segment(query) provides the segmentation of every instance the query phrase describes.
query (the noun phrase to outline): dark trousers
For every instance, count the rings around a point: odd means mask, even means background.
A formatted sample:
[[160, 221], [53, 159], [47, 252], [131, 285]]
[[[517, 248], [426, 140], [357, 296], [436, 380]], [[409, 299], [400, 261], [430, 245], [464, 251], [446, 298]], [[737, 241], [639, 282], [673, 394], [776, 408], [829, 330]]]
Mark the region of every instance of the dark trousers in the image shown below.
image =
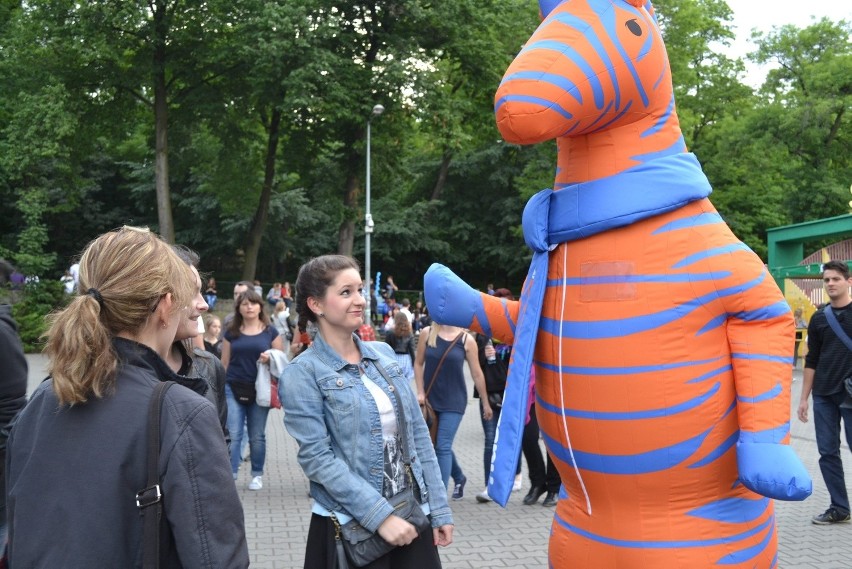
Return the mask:
[[820, 456], [819, 463], [820, 469], [831, 499], [831, 506], [844, 515], [850, 513], [850, 506], [846, 487], [840, 448], [841, 417], [843, 422], [847, 444], [852, 448], [852, 409], [839, 407], [845, 399], [845, 393], [841, 392], [830, 396], [813, 395], [813, 416], [817, 445]]
[[[487, 487], [489, 478], [491, 466], [494, 442], [496, 437], [496, 432], [502, 407], [492, 406], [493, 415], [491, 420], [486, 421], [482, 416], [483, 410], [481, 399], [479, 406], [480, 412], [480, 416], [484, 434], [484, 453], [483, 457], [484, 469], [484, 483]], [[516, 475], [521, 473], [521, 461], [519, 456], [518, 464], [516, 470]]]
[[[396, 548], [383, 557], [363, 567], [362, 569], [407, 569], [411, 568], [426, 569], [441, 569], [441, 563], [436, 544], [434, 545], [432, 528], [427, 528], [410, 545]], [[312, 514], [309, 527], [304, 565], [304, 569], [338, 569], [334, 525], [329, 517]], [[350, 567], [354, 569], [354, 565], [349, 563]]]
[[535, 410], [535, 403], [530, 410], [530, 422], [525, 426], [522, 438], [522, 450], [527, 462], [531, 484], [534, 487], [538, 486], [545, 487], [548, 492], [558, 492], [561, 485], [561, 478], [549, 455], [546, 452], [546, 468], [539, 444], [540, 433]]

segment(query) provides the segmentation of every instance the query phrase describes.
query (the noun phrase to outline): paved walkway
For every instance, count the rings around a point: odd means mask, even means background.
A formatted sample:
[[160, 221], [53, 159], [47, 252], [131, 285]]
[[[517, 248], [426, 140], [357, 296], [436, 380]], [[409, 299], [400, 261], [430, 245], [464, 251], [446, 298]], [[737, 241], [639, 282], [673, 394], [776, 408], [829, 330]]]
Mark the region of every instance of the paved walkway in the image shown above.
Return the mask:
[[[482, 429], [476, 412], [478, 408], [472, 399], [455, 441], [456, 455], [469, 480], [464, 500], [451, 503], [456, 523], [454, 544], [440, 551], [445, 569], [479, 569], [502, 567], [538, 569], [547, 567], [547, 542], [553, 510], [540, 505], [524, 506], [521, 501], [529, 486], [524, 468], [524, 490], [513, 495], [506, 510], [494, 504], [478, 504], [473, 497], [482, 489]], [[267, 433], [267, 461], [263, 491], [252, 492], [245, 489], [250, 479], [245, 468], [241, 471], [238, 486], [244, 505], [252, 567], [264, 569], [293, 569], [302, 567], [310, 506], [307, 483], [296, 461], [296, 446], [283, 427], [281, 410], [270, 412]], [[795, 409], [801, 384], [801, 372], [794, 373], [793, 396], [792, 445], [814, 478], [814, 495], [805, 502], [776, 502], [779, 539], [779, 567], [800, 569], [852, 569], [852, 524], [826, 527], [812, 525], [809, 518], [827, 508], [828, 496], [817, 466], [818, 457], [812, 423], [802, 424], [795, 418]], [[44, 376], [44, 358], [38, 355], [29, 356], [31, 390]], [[852, 488], [852, 464], [849, 453], [845, 452], [847, 487]]]

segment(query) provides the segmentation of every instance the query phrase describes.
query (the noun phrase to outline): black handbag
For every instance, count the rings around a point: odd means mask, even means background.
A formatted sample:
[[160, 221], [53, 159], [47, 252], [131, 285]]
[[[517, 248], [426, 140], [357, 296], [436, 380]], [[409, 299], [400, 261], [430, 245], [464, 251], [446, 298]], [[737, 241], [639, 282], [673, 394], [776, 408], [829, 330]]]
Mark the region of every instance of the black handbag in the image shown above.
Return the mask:
[[240, 382], [232, 381], [227, 383], [231, 388], [231, 390], [237, 402], [241, 404], [253, 404], [256, 400], [256, 386], [254, 382]]
[[[397, 547], [387, 542], [376, 532], [372, 532], [363, 527], [354, 519], [344, 524], [339, 523], [333, 512], [331, 518], [335, 528], [335, 535], [338, 564], [338, 569], [348, 569], [347, 560], [357, 567], [363, 567], [385, 555]], [[394, 509], [393, 514], [413, 524], [419, 534], [431, 527], [431, 523], [420, 506], [420, 492], [416, 490], [416, 482], [411, 471], [409, 443], [407, 433], [407, 424], [403, 401], [401, 395], [396, 395], [399, 412], [397, 417], [399, 430], [402, 434], [402, 457], [409, 484], [405, 489], [387, 500]], [[395, 394], [399, 393], [395, 384], [378, 361], [374, 361], [375, 366], [388, 383]]]
[[492, 408], [498, 409], [502, 407], [503, 403], [503, 392], [488, 392], [488, 400]]

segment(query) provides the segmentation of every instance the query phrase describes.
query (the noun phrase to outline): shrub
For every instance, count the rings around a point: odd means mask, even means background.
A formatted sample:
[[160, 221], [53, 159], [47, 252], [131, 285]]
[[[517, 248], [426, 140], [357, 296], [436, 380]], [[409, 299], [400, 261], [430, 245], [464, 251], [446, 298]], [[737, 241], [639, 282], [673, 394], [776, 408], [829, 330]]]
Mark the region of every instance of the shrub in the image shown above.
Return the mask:
[[45, 318], [50, 312], [63, 308], [69, 301], [71, 297], [65, 293], [63, 284], [57, 281], [44, 281], [26, 285], [17, 302], [13, 304], [12, 313], [18, 325], [19, 334], [26, 352], [38, 352], [42, 350], [43, 344], [41, 337], [46, 330], [46, 322]]

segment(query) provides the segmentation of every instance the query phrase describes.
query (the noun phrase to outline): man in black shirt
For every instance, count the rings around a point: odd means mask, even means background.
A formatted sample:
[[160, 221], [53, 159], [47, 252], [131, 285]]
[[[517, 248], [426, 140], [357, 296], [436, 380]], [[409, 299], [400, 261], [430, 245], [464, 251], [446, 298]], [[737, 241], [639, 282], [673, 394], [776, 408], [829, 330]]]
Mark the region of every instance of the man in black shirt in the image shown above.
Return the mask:
[[842, 405], [846, 398], [844, 379], [852, 374], [852, 352], [829, 325], [825, 312], [831, 310], [845, 334], [852, 337], [852, 297], [849, 292], [852, 281], [847, 264], [839, 261], [830, 261], [823, 266], [823, 281], [830, 302], [812, 317], [808, 327], [808, 348], [803, 375], [803, 382], [798, 414], [800, 421], [808, 422], [808, 396], [812, 394], [813, 398], [815, 433], [820, 456], [819, 464], [831, 501], [829, 509], [812, 519], [813, 524], [824, 525], [850, 522], [850, 506], [845, 481], [840, 451], [840, 426], [842, 417], [847, 442], [852, 448], [852, 409]]

